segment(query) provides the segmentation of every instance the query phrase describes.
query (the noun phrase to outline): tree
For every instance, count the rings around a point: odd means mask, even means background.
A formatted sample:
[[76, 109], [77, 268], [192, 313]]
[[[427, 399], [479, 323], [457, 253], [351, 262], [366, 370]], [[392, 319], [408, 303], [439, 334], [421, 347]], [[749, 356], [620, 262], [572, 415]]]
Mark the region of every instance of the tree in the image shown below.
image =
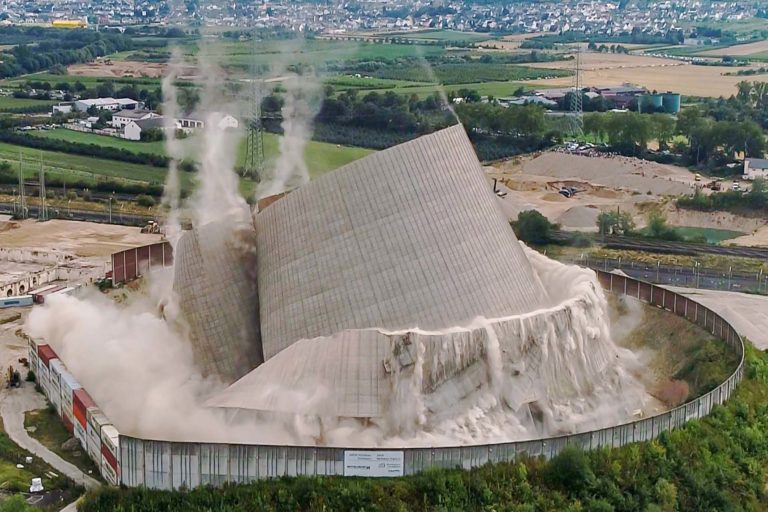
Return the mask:
[[612, 211], [601, 212], [598, 216], [597, 221], [598, 230], [601, 235], [613, 234], [618, 235], [631, 235], [635, 228], [635, 224], [629, 212], [623, 211], [624, 212]]
[[558, 227], [548, 221], [549, 220], [536, 210], [527, 210], [519, 213], [517, 220], [512, 223], [513, 228], [518, 238], [523, 242], [540, 245], [548, 243], [552, 241], [552, 231]]
[[655, 136], [658, 141], [660, 149], [665, 149], [668, 147], [668, 143], [674, 135], [676, 123], [673, 117], [667, 114], [656, 113], [651, 116], [652, 120], [652, 128]]
[[648, 217], [647, 235], [652, 238], [670, 241], [680, 241], [684, 239], [677, 230], [666, 224], [666, 219], [662, 212], [658, 209], [654, 209], [649, 212]]

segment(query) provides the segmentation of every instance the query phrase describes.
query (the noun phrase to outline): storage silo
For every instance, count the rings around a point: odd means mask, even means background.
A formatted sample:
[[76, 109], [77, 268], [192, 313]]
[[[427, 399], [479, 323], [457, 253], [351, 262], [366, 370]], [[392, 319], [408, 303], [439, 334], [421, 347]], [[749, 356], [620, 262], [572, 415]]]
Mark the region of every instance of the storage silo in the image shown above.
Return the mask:
[[681, 108], [681, 94], [668, 92], [662, 95], [662, 101], [664, 112], [671, 114], [675, 114], [679, 112]]
[[661, 94], [645, 94], [640, 97], [639, 102], [639, 108], [640, 112], [646, 113], [657, 112], [661, 110], [663, 103], [663, 99]]

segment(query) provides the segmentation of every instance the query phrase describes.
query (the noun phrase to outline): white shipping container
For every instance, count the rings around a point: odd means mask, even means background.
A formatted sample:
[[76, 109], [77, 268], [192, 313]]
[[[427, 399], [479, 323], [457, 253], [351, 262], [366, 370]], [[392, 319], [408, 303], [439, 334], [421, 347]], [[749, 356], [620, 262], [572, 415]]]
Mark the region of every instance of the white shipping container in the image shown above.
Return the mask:
[[87, 429], [86, 433], [87, 445], [87, 451], [92, 460], [100, 467], [101, 461], [101, 430], [103, 426], [110, 425], [110, 421], [97, 407], [87, 409]]
[[113, 485], [119, 485], [119, 433], [113, 425], [104, 425], [101, 430], [102, 451], [101, 464], [101, 473], [107, 483]]
[[86, 430], [80, 425], [79, 421], [75, 420], [74, 423], [74, 434], [75, 438], [79, 441], [81, 446], [87, 451], [87, 434]]
[[38, 361], [38, 382], [46, 396], [49, 396], [50, 390], [49, 373], [48, 369], [45, 365], [43, 359], [39, 358]]
[[60, 381], [61, 389], [61, 412], [62, 416], [66, 416], [71, 422], [74, 422], [73, 401], [73, 394], [74, 390], [82, 388], [82, 387], [76, 380], [73, 375], [65, 369], [61, 373]]
[[50, 393], [48, 399], [55, 407], [58, 415], [61, 416], [61, 389], [60, 378], [62, 371], [66, 371], [63, 364], [59, 359], [54, 359], [50, 361], [50, 370], [49, 377], [50, 381], [49, 385]]
[[33, 371], [37, 377], [38, 372], [39, 358], [37, 352], [37, 342], [31, 338], [29, 338], [28, 345], [28, 355], [29, 369]]

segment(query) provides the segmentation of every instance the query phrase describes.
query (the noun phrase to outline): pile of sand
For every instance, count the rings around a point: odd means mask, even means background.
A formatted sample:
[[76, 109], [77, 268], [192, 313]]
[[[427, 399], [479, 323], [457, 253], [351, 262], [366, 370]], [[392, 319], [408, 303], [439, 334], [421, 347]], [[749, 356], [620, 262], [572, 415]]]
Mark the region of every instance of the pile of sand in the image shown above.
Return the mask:
[[556, 222], [566, 229], [581, 229], [579, 230], [592, 229], [597, 230], [596, 222], [601, 210], [592, 204], [587, 206], [573, 206], [567, 210], [557, 218]]

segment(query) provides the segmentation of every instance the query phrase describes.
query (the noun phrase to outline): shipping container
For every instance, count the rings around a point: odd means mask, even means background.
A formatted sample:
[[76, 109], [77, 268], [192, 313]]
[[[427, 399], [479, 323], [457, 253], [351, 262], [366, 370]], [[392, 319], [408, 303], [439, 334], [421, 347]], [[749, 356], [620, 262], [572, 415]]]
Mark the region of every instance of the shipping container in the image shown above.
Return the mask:
[[104, 425], [101, 430], [101, 473], [107, 483], [113, 485], [119, 485], [120, 478], [119, 461], [119, 433], [113, 425]]
[[62, 287], [65, 285], [53, 284], [48, 284], [43, 286], [29, 292], [29, 294], [33, 297], [33, 301], [37, 304], [39, 300], [39, 297], [49, 292]]
[[68, 432], [72, 433], [73, 431], [73, 425], [71, 419], [65, 416], [62, 416], [62, 421], [64, 425]]
[[61, 374], [65, 369], [63, 363], [58, 359], [50, 360], [49, 369], [49, 385], [50, 393], [48, 396], [50, 402], [55, 408], [58, 415], [61, 416], [62, 411], [61, 404]]
[[17, 307], [24, 307], [33, 305], [33, 300], [31, 295], [23, 295], [19, 296], [15, 296], [0, 298], [0, 309], [4, 308]]
[[50, 287], [35, 293], [33, 291], [33, 299], [35, 303], [39, 304], [43, 304], [45, 301], [45, 297], [53, 293], [55, 293], [66, 288], [66, 284], [57, 284], [55, 285], [51, 285]]
[[87, 409], [87, 428], [86, 432], [87, 444], [87, 452], [96, 465], [100, 467], [101, 461], [101, 430], [103, 426], [112, 424], [99, 408], [95, 407]]
[[51, 359], [58, 359], [58, 356], [52, 348], [47, 344], [38, 344], [38, 355], [42, 361], [47, 368]]
[[61, 417], [66, 420], [71, 427], [70, 433], [74, 433], [74, 425], [73, 396], [74, 392], [82, 387], [70, 372], [65, 369], [61, 373], [60, 381], [61, 387]]
[[74, 436], [80, 442], [83, 448], [87, 450], [87, 436], [88, 414], [88, 409], [94, 409], [98, 411], [92, 399], [84, 388], [74, 390], [73, 395]]
[[37, 375], [38, 373], [38, 368], [39, 360], [37, 350], [37, 341], [30, 337], [28, 340], [28, 355], [29, 369]]
[[38, 358], [37, 377], [37, 381], [42, 390], [46, 397], [48, 396], [49, 392], [49, 372], [47, 366], [42, 358]]

